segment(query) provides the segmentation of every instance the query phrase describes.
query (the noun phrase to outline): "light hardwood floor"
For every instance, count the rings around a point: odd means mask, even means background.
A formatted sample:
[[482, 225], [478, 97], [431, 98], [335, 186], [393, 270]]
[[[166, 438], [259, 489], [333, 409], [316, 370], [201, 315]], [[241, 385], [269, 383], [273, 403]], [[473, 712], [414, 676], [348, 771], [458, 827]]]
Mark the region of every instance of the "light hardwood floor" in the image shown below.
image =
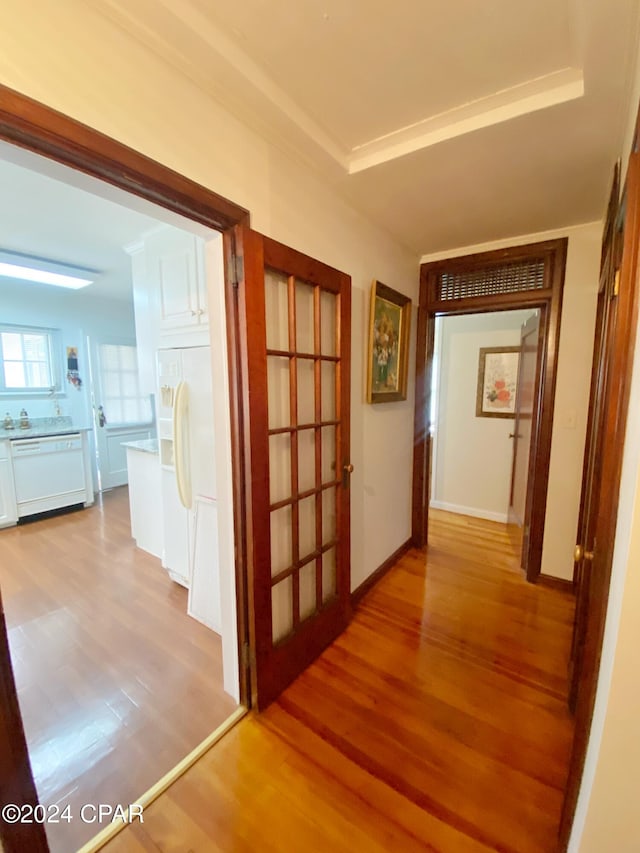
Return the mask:
[[506, 526], [434, 511], [430, 552], [410, 551], [363, 600], [346, 632], [263, 714], [246, 717], [225, 738], [147, 809], [143, 823], [132, 824], [106, 846], [107, 853], [242, 851], [359, 851], [409, 851], [543, 853], [554, 851], [572, 734], [572, 721], [566, 706], [566, 672], [574, 603], [571, 593], [527, 584], [521, 576]]
[[136, 548], [130, 534], [127, 487], [104, 494], [102, 505], [37, 521], [0, 532], [0, 580], [9, 631], [10, 648], [33, 771], [41, 804], [70, 803], [73, 822], [48, 825], [47, 832], [53, 853], [71, 853], [102, 827], [83, 823], [78, 817], [81, 804], [129, 804], [142, 794], [217, 727], [237, 706], [223, 690], [220, 637], [186, 615], [187, 592], [170, 580], [157, 559]]

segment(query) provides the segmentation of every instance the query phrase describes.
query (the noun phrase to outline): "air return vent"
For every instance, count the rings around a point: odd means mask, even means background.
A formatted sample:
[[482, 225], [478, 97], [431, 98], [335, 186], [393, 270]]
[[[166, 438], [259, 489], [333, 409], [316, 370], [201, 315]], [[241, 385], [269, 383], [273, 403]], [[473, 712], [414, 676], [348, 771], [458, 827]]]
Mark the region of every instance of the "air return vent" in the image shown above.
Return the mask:
[[444, 272], [439, 275], [437, 281], [437, 300], [442, 301], [476, 297], [490, 296], [543, 289], [545, 264], [543, 259], [527, 259], [525, 260], [488, 267], [458, 272]]

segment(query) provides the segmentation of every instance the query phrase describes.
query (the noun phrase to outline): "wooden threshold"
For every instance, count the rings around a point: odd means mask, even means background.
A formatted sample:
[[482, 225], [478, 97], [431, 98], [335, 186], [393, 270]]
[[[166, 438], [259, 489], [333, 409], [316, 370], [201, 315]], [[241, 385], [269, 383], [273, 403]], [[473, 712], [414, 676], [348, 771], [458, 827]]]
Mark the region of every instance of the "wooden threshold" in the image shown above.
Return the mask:
[[[143, 810], [151, 804], [200, 759], [249, 712], [246, 707], [240, 706], [231, 715], [181, 761], [140, 797], [136, 801], [135, 805], [141, 805]], [[79, 849], [78, 853], [95, 853], [130, 824], [117, 820], [110, 824]]]

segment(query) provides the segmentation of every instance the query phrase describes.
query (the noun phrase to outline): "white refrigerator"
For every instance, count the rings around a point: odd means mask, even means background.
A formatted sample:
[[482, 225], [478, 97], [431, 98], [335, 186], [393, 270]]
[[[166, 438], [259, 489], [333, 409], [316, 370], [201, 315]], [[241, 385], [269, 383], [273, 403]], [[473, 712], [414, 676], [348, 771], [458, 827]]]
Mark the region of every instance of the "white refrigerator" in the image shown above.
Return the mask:
[[211, 371], [211, 349], [206, 347], [159, 350], [157, 355], [158, 381], [157, 406], [162, 488], [164, 544], [162, 563], [173, 580], [188, 588], [188, 613], [217, 632], [221, 631], [219, 562], [213, 395]]

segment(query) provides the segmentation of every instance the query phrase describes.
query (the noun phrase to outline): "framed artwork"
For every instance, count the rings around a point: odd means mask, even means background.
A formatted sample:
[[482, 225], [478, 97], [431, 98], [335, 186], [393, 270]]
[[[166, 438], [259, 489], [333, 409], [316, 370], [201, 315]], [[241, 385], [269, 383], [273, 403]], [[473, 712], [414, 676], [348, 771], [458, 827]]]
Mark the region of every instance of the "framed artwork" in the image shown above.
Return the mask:
[[78, 348], [73, 346], [69, 346], [66, 348], [67, 360], [67, 381], [71, 384], [78, 390], [80, 390], [82, 386], [82, 380], [79, 374]]
[[367, 401], [371, 403], [393, 402], [406, 399], [411, 300], [402, 294], [379, 282], [373, 281], [371, 299], [367, 381]]
[[516, 401], [520, 349], [519, 345], [508, 347], [496, 347], [480, 348], [479, 357], [478, 378], [476, 400], [476, 417], [514, 418]]

